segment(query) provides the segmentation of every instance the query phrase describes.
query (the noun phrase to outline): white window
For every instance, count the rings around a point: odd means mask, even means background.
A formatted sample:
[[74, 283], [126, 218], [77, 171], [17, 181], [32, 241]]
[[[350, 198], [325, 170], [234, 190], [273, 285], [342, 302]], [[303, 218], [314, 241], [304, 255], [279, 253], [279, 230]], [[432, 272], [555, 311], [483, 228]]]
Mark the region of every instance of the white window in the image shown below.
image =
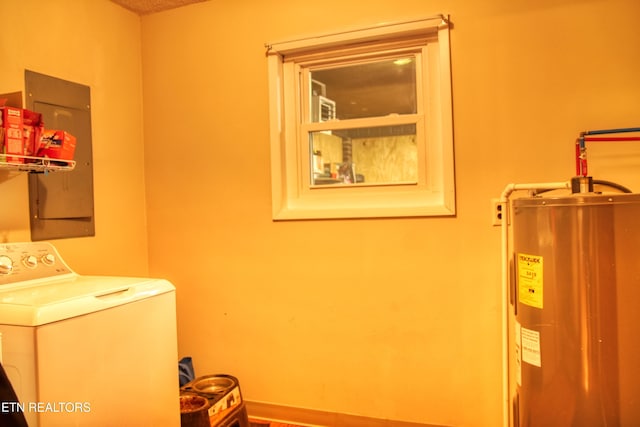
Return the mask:
[[277, 220], [316, 218], [347, 218], [455, 215], [455, 205], [450, 59], [449, 50], [449, 23], [446, 15], [433, 18], [389, 24], [267, 45], [269, 79], [273, 218]]

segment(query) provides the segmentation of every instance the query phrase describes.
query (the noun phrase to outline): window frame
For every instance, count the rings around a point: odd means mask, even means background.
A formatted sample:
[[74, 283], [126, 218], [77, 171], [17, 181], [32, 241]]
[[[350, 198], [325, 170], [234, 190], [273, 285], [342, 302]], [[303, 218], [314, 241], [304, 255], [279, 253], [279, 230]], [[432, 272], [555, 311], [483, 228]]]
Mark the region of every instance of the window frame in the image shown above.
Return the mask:
[[[266, 45], [269, 83], [272, 201], [272, 219], [278, 220], [342, 218], [449, 216], [455, 215], [455, 198], [450, 58], [449, 47], [449, 18], [443, 14], [430, 18], [388, 24]], [[338, 60], [360, 60], [398, 54], [411, 51], [421, 58], [421, 78], [417, 83], [418, 98], [424, 98], [416, 114], [313, 123], [305, 123], [307, 95], [300, 75], [302, 68]], [[310, 160], [308, 132], [340, 128], [366, 127], [374, 126], [415, 123], [418, 146], [419, 177], [417, 183], [400, 183], [334, 186], [312, 185], [310, 181]]]

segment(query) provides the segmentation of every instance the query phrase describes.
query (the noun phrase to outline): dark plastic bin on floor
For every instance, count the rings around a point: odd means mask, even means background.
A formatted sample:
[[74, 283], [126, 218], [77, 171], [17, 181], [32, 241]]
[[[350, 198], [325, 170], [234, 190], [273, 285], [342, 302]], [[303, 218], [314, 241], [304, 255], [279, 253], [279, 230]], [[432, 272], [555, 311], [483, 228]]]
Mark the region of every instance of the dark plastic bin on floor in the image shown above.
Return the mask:
[[[234, 376], [223, 374], [216, 374], [196, 378], [180, 388], [181, 395], [195, 395], [208, 399], [208, 404], [209, 426], [214, 427], [250, 427], [245, 404], [242, 398], [239, 381]], [[188, 425], [182, 425], [182, 427], [193, 427]]]

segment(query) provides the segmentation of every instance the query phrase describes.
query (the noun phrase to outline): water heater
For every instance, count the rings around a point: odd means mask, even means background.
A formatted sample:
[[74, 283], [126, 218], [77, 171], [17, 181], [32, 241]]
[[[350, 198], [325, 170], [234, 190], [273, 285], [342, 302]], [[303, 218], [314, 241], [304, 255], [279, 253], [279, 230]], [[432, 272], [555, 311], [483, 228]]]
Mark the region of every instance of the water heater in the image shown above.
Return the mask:
[[512, 419], [513, 427], [595, 427], [640, 426], [640, 194], [580, 194], [559, 197], [526, 197], [512, 200], [513, 270], [510, 291], [513, 314], [509, 327], [509, 336]]

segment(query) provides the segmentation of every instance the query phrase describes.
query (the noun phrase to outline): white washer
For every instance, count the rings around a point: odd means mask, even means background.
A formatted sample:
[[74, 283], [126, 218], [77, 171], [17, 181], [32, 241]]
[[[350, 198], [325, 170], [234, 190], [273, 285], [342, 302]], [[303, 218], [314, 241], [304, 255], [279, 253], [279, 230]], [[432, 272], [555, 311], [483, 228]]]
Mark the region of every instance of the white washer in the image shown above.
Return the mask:
[[170, 282], [160, 279], [79, 275], [70, 269], [50, 243], [0, 243], [0, 360], [20, 400], [13, 406], [4, 405], [2, 411], [23, 410], [30, 427], [107, 426], [180, 426], [180, 421], [175, 289]]

